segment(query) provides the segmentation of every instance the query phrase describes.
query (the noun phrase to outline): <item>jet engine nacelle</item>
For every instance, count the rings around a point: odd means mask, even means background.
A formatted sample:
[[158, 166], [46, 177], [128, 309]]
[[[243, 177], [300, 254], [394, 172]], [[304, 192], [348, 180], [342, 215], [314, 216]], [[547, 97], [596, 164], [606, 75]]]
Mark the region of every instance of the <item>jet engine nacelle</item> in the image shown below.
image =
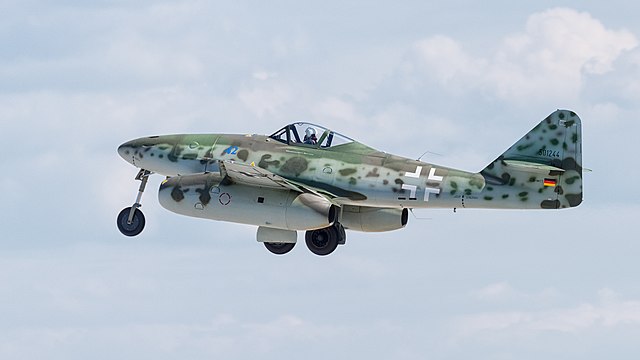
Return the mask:
[[308, 230], [324, 228], [334, 223], [337, 216], [337, 208], [324, 198], [313, 194], [296, 192], [291, 190], [260, 187], [233, 183], [228, 185], [219, 174], [212, 173], [171, 177], [164, 181], [160, 186], [158, 195], [160, 204], [166, 209], [179, 214], [195, 217], [282, 229], [293, 230]]
[[396, 230], [405, 227], [408, 221], [408, 209], [382, 208], [376, 208], [353, 206], [343, 206], [340, 222], [345, 228], [366, 232], [380, 232]]

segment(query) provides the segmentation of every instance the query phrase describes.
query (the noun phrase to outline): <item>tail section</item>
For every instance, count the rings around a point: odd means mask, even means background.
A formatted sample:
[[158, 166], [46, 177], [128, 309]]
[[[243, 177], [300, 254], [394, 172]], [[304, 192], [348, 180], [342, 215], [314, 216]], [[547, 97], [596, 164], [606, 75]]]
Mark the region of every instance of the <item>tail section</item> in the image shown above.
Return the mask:
[[581, 120], [574, 112], [567, 110], [557, 110], [551, 114], [495, 160], [481, 171], [487, 184], [483, 192], [486, 205], [481, 207], [558, 209], [578, 206], [583, 200], [582, 179]]

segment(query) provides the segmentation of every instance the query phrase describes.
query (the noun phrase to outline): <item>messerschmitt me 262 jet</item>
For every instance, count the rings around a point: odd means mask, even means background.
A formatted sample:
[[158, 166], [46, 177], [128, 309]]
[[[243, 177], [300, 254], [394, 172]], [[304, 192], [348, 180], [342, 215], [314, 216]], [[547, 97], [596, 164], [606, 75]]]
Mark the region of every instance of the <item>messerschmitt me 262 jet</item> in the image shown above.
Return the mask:
[[140, 170], [136, 179], [141, 181], [137, 199], [133, 205], [122, 210], [117, 218], [118, 229], [126, 236], [136, 236], [143, 230], [145, 222], [140, 203], [149, 175], [154, 173], [166, 176], [159, 189], [159, 203], [172, 212], [189, 216], [258, 226], [257, 240], [274, 254], [286, 254], [297, 242], [297, 231], [306, 231], [305, 238], [308, 249], [318, 255], [328, 255], [347, 239], [345, 231], [383, 232], [403, 228], [407, 223], [409, 209], [425, 208], [558, 209], [578, 206], [582, 202], [581, 121], [573, 111], [557, 109], [501, 155], [476, 174], [406, 158], [379, 151], [322, 126], [301, 122], [288, 125], [270, 135], [188, 134], [143, 137], [122, 144], [118, 149], [120, 156]]

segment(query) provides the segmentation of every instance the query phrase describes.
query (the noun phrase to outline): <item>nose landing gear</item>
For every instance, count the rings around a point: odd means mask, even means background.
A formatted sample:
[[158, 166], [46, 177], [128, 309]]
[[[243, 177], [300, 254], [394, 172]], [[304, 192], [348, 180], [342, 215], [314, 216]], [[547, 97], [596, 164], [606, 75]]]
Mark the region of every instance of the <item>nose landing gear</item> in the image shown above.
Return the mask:
[[141, 181], [135, 203], [130, 207], [123, 209], [119, 214], [117, 218], [117, 225], [119, 230], [123, 235], [132, 237], [141, 233], [145, 225], [145, 218], [141, 210], [138, 209], [141, 207], [141, 199], [147, 183], [149, 175], [153, 173], [147, 170], [141, 169], [138, 173], [135, 179]]

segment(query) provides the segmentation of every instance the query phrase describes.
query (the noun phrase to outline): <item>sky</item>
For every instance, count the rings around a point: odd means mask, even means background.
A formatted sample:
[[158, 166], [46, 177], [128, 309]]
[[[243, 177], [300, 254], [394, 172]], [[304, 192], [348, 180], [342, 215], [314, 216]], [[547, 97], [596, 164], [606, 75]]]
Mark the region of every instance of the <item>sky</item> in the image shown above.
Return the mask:
[[[333, 1], [311, 2], [281, 1], [74, 1], [0, 0], [0, 140], [3, 147], [0, 216], [0, 359], [281, 359], [285, 358], [332, 359], [635, 359], [640, 351], [640, 243], [636, 236], [640, 202], [636, 133], [640, 133], [640, 7], [627, 1], [461, 1], [435, 2]], [[148, 225], [140, 236], [128, 239], [119, 233], [114, 222], [119, 211], [133, 202], [137, 193], [136, 170], [117, 155], [117, 145], [140, 136], [176, 133], [270, 133], [293, 121], [319, 123], [383, 151], [414, 158], [428, 151], [424, 161], [477, 172], [558, 107], [575, 111], [583, 121], [583, 162], [592, 172], [585, 174], [583, 205], [563, 211], [418, 210], [404, 230], [375, 234], [348, 232], [347, 244], [326, 258], [312, 255], [301, 242], [286, 256], [274, 256], [255, 240], [255, 227], [182, 217], [162, 209], [156, 200], [160, 177], [151, 178], [142, 202]]]

